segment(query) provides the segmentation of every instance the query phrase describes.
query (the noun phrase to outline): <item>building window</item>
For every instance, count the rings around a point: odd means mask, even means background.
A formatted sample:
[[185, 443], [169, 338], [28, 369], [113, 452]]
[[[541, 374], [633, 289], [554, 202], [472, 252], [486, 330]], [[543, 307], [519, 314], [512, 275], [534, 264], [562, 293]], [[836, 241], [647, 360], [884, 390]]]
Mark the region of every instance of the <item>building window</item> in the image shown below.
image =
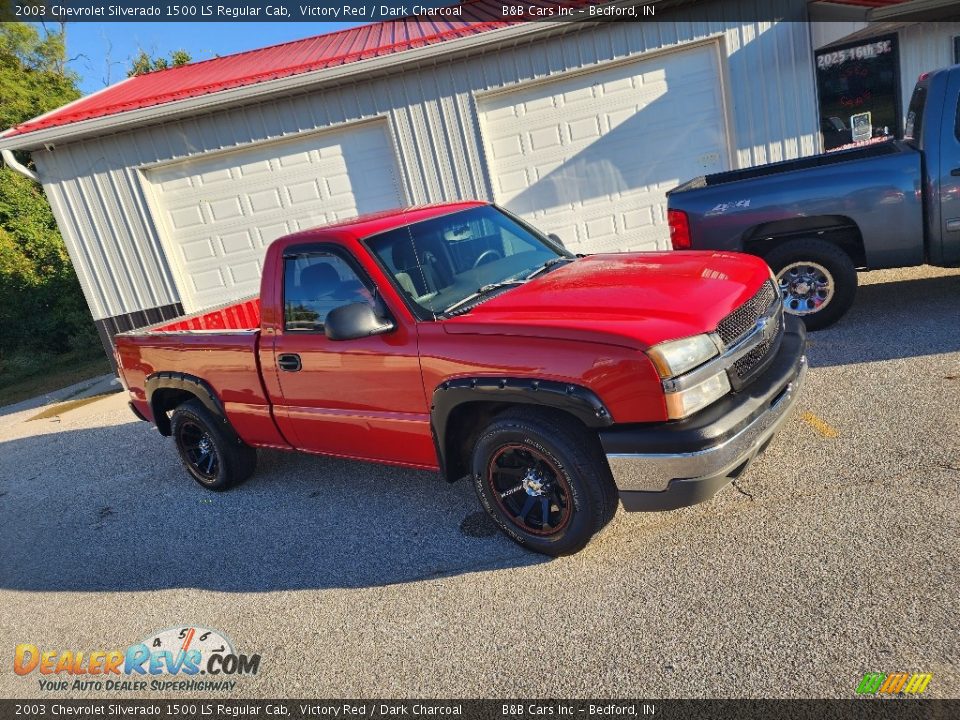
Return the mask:
[[896, 34], [821, 49], [815, 54], [821, 131], [825, 151], [849, 144], [897, 134], [901, 124], [899, 56]]

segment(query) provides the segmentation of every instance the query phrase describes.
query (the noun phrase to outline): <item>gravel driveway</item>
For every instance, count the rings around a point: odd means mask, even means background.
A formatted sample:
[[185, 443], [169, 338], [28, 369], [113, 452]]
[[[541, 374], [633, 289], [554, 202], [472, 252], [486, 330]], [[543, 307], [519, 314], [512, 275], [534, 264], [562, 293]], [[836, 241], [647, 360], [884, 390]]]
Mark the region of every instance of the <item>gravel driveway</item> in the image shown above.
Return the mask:
[[960, 273], [922, 269], [869, 274], [854, 309], [837, 327], [811, 335], [809, 380], [795, 415], [751, 472], [707, 504], [668, 513], [620, 515], [583, 553], [553, 562], [527, 553], [492, 531], [467, 483], [449, 486], [434, 474], [277, 452], [261, 453], [259, 472], [246, 484], [226, 494], [208, 493], [184, 476], [171, 442], [129, 414], [124, 396], [116, 394], [53, 418], [27, 421], [35, 410], [0, 415], [0, 697], [40, 697], [36, 674], [20, 678], [10, 671], [14, 645], [27, 642], [62, 651], [122, 648], [161, 628], [192, 624], [223, 630], [243, 652], [263, 655], [259, 675], [239, 679], [233, 696], [647, 697], [850, 697], [864, 671], [933, 673], [926, 696], [958, 697], [960, 687]]

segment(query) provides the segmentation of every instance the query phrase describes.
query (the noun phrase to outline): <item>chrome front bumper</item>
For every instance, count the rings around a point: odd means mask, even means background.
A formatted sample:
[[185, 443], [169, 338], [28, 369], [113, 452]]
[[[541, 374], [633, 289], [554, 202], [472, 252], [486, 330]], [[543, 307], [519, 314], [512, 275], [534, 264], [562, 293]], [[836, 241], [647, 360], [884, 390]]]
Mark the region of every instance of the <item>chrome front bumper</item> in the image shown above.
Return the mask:
[[[806, 357], [802, 354], [804, 346], [804, 335], [801, 330], [788, 378], [772, 388], [763, 408], [740, 430], [716, 443], [705, 442], [705, 446], [689, 451], [641, 452], [607, 452], [606, 457], [626, 510], [669, 510], [709, 500], [719, 490], [741, 474], [757, 456], [764, 451], [775, 433], [788, 417], [796, 401], [808, 368]], [[700, 436], [710, 435], [711, 427], [697, 429]], [[604, 442], [605, 446], [615, 444]]]

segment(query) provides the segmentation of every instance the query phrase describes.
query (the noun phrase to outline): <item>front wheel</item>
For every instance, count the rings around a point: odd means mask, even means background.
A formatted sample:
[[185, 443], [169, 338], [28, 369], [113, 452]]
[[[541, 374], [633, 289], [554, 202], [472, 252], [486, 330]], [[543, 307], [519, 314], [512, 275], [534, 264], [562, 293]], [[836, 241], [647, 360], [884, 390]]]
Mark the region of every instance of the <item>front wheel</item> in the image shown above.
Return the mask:
[[496, 417], [480, 434], [473, 451], [472, 476], [477, 494], [486, 511], [505, 534], [525, 548], [551, 556], [571, 554], [583, 548], [595, 534], [605, 526], [616, 512], [618, 499], [615, 485], [597, 439], [575, 421], [560, 415], [545, 414], [529, 409], [518, 409]]
[[853, 304], [857, 287], [857, 275], [852, 259], [844, 250], [837, 246], [821, 240], [812, 239], [792, 241], [775, 248], [764, 257], [776, 276], [786, 312], [800, 317], [809, 330], [821, 329], [833, 324], [843, 316]]

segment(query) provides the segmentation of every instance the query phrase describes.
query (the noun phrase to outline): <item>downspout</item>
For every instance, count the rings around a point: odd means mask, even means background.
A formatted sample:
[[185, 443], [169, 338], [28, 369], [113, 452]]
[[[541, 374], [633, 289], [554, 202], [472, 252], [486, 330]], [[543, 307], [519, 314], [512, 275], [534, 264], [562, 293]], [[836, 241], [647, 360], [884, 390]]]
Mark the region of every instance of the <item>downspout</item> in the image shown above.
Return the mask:
[[34, 181], [39, 183], [40, 179], [37, 173], [20, 163], [16, 158], [11, 150], [7, 149], [0, 150], [4, 164], [16, 172]]

